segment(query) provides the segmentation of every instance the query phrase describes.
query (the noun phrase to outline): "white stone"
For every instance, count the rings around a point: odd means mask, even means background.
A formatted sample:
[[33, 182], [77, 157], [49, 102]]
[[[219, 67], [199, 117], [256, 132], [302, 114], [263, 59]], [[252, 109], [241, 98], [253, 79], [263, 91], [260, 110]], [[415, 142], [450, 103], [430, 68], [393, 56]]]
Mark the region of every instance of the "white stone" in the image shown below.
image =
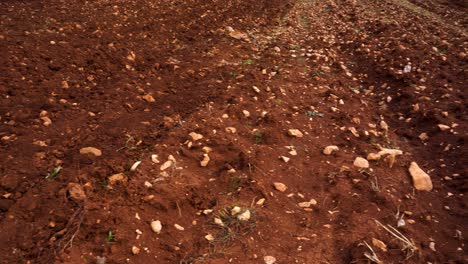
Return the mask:
[[323, 149], [323, 154], [327, 155], [331, 155], [334, 151], [338, 151], [340, 149], [336, 146], [333, 145], [329, 146], [328, 146]]
[[281, 192], [285, 192], [287, 188], [288, 187], [284, 184], [279, 182], [274, 182], [273, 184], [276, 190], [280, 191]]
[[369, 164], [368, 160], [367, 160], [364, 158], [360, 157], [356, 157], [355, 161], [354, 161], [353, 165], [358, 168], [369, 168]]
[[295, 137], [301, 138], [303, 137], [303, 133], [300, 130], [296, 129], [289, 129], [288, 131], [288, 135]]
[[433, 187], [433, 185], [430, 176], [420, 168], [416, 162], [411, 162], [411, 164], [409, 168], [409, 172], [412, 177], [413, 181], [413, 186], [414, 184], [415, 189], [423, 191], [431, 191]]
[[160, 221], [158, 220], [154, 221], [152, 221], [150, 225], [151, 225], [151, 227], [152, 231], [158, 234], [160, 234], [160, 233], [162, 229], [162, 225]]
[[264, 259], [263, 257], [265, 264], [274, 264], [276, 262], [276, 258], [272, 256], [264, 256]]
[[180, 225], [176, 224], [174, 224], [174, 226], [177, 230], [182, 231], [184, 231], [186, 229]]

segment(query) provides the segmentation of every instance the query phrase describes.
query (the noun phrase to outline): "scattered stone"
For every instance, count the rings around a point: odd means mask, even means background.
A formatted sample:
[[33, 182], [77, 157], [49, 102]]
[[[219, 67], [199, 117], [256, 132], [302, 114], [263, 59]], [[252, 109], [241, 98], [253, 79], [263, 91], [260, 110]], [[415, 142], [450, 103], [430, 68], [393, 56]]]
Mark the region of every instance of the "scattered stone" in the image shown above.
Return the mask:
[[264, 260], [265, 264], [274, 264], [276, 262], [276, 258], [272, 256], [264, 256]]
[[237, 219], [241, 221], [248, 221], [250, 219], [251, 215], [250, 210], [246, 209], [245, 211], [237, 216]]
[[429, 248], [433, 251], [436, 252], [435, 243], [436, 242], [431, 241], [429, 244]]
[[161, 165], [160, 170], [161, 171], [163, 171], [172, 166], [173, 166], [173, 161], [171, 160], [169, 160], [167, 161]]
[[79, 201], [84, 200], [86, 199], [86, 195], [81, 185], [77, 183], [69, 183], [67, 187], [68, 193], [72, 199], [79, 200]]
[[329, 146], [328, 146], [323, 149], [323, 154], [327, 155], [331, 155], [334, 151], [338, 151], [340, 149], [336, 146], [333, 145]]
[[119, 183], [125, 183], [129, 180], [128, 179], [126, 175], [122, 173], [118, 173], [113, 175], [108, 178], [109, 184], [113, 185]]
[[244, 116], [247, 117], [251, 116], [250, 115], [250, 112], [246, 110], [244, 110], [242, 111]]
[[274, 182], [273, 184], [275, 189], [281, 192], [285, 192], [287, 188], [288, 187], [284, 184], [279, 182]]
[[147, 94], [147, 95], [142, 96], [142, 100], [143, 98], [146, 102], [150, 103], [154, 103], [155, 101], [154, 97], [151, 95]]
[[195, 141], [199, 140], [203, 138], [203, 135], [193, 132], [192, 132], [188, 135], [193, 139], [191, 140]]
[[61, 82], [61, 84], [63, 89], [68, 89], [69, 87], [69, 85], [67, 81], [65, 80]]
[[148, 188], [152, 188], [153, 187], [152, 183], [148, 182], [150, 181], [145, 181], [144, 184], [144, 186]]
[[230, 32], [229, 35], [230, 36], [235, 39], [240, 40], [249, 41], [249, 39], [247, 35], [248, 34], [243, 33], [239, 31], [233, 30], [235, 31]]
[[205, 237], [206, 240], [210, 241], [214, 241], [215, 238], [214, 237], [212, 234], [207, 234]]
[[380, 249], [384, 252], [387, 252], [387, 245], [383, 242], [382, 241], [375, 238], [372, 238], [372, 244], [376, 247]]
[[242, 209], [240, 207], [236, 206], [232, 208], [231, 211], [231, 215], [233, 215], [233, 216], [241, 212]]
[[256, 93], [260, 93], [260, 89], [258, 87], [254, 86], [252, 86], [252, 88]]
[[402, 155], [403, 153], [402, 151], [397, 149], [392, 149], [382, 148], [380, 149], [382, 150], [377, 153], [372, 153], [368, 154], [367, 159], [368, 160], [379, 160], [383, 157], [386, 157], [385, 160], [391, 169], [396, 160], [396, 156], [398, 155]]
[[256, 205], [260, 205], [259, 206], [263, 205], [266, 199], [264, 198], [259, 199], [256, 203]]
[[152, 221], [150, 225], [153, 232], [156, 232], [154, 233], [160, 234], [160, 233], [162, 229], [162, 225], [160, 221], [158, 220], [154, 221]]
[[96, 264], [106, 264], [106, 257], [102, 257], [98, 256], [96, 258]]
[[45, 116], [39, 118], [43, 121], [43, 125], [46, 126], [50, 126], [52, 123], [51, 119], [49, 117]]
[[220, 226], [224, 226], [224, 225], [223, 221], [219, 218], [214, 218], [214, 223]]
[[433, 185], [430, 176], [421, 169], [416, 162], [411, 162], [411, 164], [409, 168], [409, 172], [412, 177], [414, 186], [416, 190], [427, 191], [431, 191], [433, 187]]
[[137, 161], [131, 166], [130, 171], [135, 171], [137, 167], [141, 164], [141, 161]]
[[204, 154], [203, 156], [205, 157], [203, 159], [200, 163], [200, 164], [202, 167], [206, 167], [210, 161], [210, 156], [209, 158], [208, 154]]
[[349, 127], [348, 130], [356, 137], [360, 137], [359, 133], [356, 129], [355, 127]]
[[421, 133], [418, 137], [421, 139], [419, 140], [426, 141], [430, 138], [429, 137], [427, 133]]
[[232, 127], [226, 127], [225, 130], [227, 133], [232, 133], [233, 134], [237, 132], [236, 128]]
[[158, 161], [158, 156], [159, 155], [153, 154], [151, 156], [151, 161], [156, 164], [160, 163], [159, 159]]
[[211, 209], [205, 209], [204, 211], [203, 209], [203, 214], [206, 215], [207, 215], [213, 212], [213, 210]]
[[281, 156], [280, 159], [282, 159], [285, 163], [289, 162], [290, 158], [285, 156]]
[[296, 129], [289, 129], [288, 131], [288, 135], [294, 137], [302, 138], [303, 137], [303, 133], [300, 130]]
[[132, 252], [135, 256], [136, 255], [140, 253], [140, 248], [139, 248], [135, 246], [133, 246], [132, 248]]
[[387, 123], [386, 122], [382, 120], [380, 123], [380, 126], [383, 130], [388, 131], [389, 127]]
[[95, 156], [100, 156], [102, 155], [102, 151], [96, 148], [92, 147], [84, 147], [86, 148], [81, 148], [80, 150], [80, 154], [86, 155], [87, 154], [91, 154]]
[[443, 124], [439, 124], [438, 126], [441, 131], [445, 131], [450, 130], [450, 126], [445, 125]]
[[358, 168], [369, 168], [369, 164], [368, 160], [365, 160], [367, 159], [361, 157], [357, 157], [354, 161], [353, 165]]
[[185, 229], [185, 228], [177, 224], [174, 224], [174, 226], [177, 230], [182, 231], [186, 230]]

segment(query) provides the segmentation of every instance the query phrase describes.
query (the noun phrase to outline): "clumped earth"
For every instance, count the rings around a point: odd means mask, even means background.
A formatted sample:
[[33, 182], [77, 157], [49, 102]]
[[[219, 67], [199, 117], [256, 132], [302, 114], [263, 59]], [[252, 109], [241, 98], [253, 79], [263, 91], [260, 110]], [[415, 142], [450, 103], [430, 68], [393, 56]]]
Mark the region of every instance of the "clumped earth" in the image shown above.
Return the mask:
[[467, 159], [466, 81], [467, 77], [467, 6], [464, 1], [374, 0], [222, 0], [20, 1], [0, 1], [0, 263], [404, 263], [467, 263]]

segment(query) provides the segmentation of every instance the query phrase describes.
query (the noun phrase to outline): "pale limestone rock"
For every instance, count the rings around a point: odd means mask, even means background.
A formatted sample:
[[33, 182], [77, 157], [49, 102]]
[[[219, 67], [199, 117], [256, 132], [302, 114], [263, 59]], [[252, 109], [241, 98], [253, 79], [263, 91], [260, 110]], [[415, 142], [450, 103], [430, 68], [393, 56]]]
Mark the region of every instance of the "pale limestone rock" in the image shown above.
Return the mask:
[[411, 164], [409, 168], [410, 175], [412, 176], [413, 182], [415, 189], [423, 191], [430, 191], [433, 189], [433, 185], [430, 176], [420, 168], [416, 162], [411, 162]]

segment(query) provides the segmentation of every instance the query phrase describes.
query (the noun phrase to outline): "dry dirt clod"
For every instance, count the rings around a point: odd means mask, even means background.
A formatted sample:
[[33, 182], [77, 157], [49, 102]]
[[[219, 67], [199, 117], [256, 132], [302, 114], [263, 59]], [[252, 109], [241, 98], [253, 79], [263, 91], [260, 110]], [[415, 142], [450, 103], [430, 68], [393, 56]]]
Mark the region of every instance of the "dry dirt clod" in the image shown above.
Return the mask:
[[148, 94], [143, 96], [142, 95], [142, 99], [149, 103], [154, 103], [155, 101], [154, 97], [151, 95]]
[[69, 183], [67, 187], [68, 192], [71, 198], [77, 200], [84, 200], [86, 199], [86, 195], [81, 185], [77, 183]]
[[65, 80], [61, 82], [61, 85], [63, 89], [68, 89], [69, 87], [69, 85], [67, 81]]
[[203, 138], [203, 135], [193, 132], [192, 132], [188, 135], [193, 139], [191, 140], [195, 141], [199, 140]]
[[409, 172], [412, 177], [414, 186], [416, 190], [427, 191], [431, 191], [433, 187], [433, 185], [430, 176], [420, 168], [416, 162], [411, 162], [411, 164], [409, 168]]
[[237, 129], [233, 127], [226, 127], [225, 130], [226, 132], [231, 133], [233, 134], [237, 132]]
[[208, 154], [204, 154], [203, 157], [204, 155], [203, 159], [200, 163], [200, 164], [202, 167], [206, 167], [210, 161], [210, 156], [209, 158]]
[[113, 185], [119, 183], [126, 183], [128, 179], [126, 175], [122, 173], [118, 173], [113, 175], [108, 178], [109, 184]]
[[157, 233], [155, 234], [160, 234], [160, 233], [162, 229], [162, 225], [160, 221], [158, 220], [154, 221], [152, 221], [150, 225], [153, 232]]
[[240, 40], [249, 41], [249, 39], [247, 35], [248, 34], [243, 33], [239, 31], [233, 30], [235, 31], [230, 32], [229, 35], [230, 36], [235, 39]]
[[102, 155], [102, 151], [99, 149], [92, 147], [84, 147], [86, 148], [81, 148], [80, 150], [80, 154], [86, 155], [87, 154], [91, 154], [95, 156], [100, 156]]
[[427, 141], [429, 138], [428, 134], [426, 133], [422, 133], [418, 136], [421, 141]]
[[303, 133], [300, 130], [296, 129], [289, 129], [288, 131], [288, 135], [294, 137], [302, 138], [303, 137]]
[[325, 155], [331, 155], [334, 151], [338, 151], [340, 149], [336, 146], [333, 145], [329, 146], [328, 146], [323, 149], [322, 153]]
[[52, 124], [52, 120], [48, 117], [46, 116], [41, 117], [39, 118], [43, 121], [43, 125], [46, 126], [50, 126]]
[[273, 184], [275, 189], [281, 192], [285, 192], [287, 188], [288, 187], [284, 184], [279, 182], [274, 182]]
[[356, 159], [354, 161], [353, 165], [358, 168], [369, 168], [369, 164], [368, 160], [367, 160], [364, 158], [360, 157], [356, 157]]
[[265, 264], [272, 264], [276, 263], [276, 258], [272, 256], [264, 256], [264, 259], [263, 257]]

